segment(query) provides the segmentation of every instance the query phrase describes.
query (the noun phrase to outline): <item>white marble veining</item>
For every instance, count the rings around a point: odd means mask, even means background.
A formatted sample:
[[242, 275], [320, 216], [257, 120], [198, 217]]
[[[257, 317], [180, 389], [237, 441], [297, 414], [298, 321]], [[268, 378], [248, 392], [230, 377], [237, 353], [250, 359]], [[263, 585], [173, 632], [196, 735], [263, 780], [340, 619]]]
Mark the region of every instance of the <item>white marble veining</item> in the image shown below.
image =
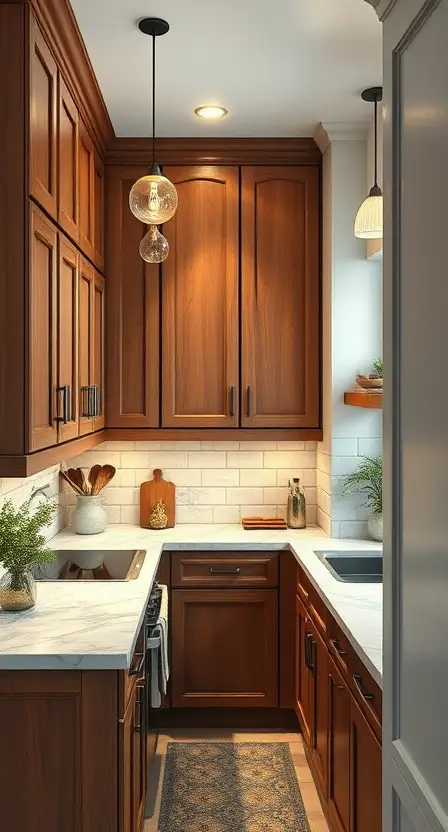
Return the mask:
[[302, 531], [261, 531], [247, 532], [237, 525], [178, 525], [173, 529], [154, 532], [135, 526], [119, 524], [108, 528], [104, 533], [89, 537], [75, 535], [69, 528], [57, 535], [49, 544], [56, 549], [145, 549], [147, 553], [139, 579], [125, 582], [42, 582], [38, 584], [38, 599], [35, 609], [21, 613], [6, 613], [0, 610], [0, 669], [119, 669], [128, 667], [159, 561], [163, 549], [261, 549], [274, 550], [290, 548], [333, 613], [355, 649], [380, 685], [382, 680], [382, 584], [348, 584], [337, 581], [315, 555], [314, 549], [367, 549], [379, 547], [374, 542], [350, 540], [330, 540], [319, 528], [311, 527]]

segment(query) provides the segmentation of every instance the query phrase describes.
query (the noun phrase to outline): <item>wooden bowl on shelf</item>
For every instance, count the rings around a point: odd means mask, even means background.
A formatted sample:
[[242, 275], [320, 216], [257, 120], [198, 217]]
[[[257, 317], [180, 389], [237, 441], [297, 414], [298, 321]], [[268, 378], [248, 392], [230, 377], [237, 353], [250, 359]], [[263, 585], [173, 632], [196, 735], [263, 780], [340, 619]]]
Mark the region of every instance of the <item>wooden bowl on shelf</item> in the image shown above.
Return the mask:
[[383, 379], [379, 378], [371, 378], [357, 374], [356, 379], [357, 385], [361, 388], [367, 390], [381, 390], [383, 387]]

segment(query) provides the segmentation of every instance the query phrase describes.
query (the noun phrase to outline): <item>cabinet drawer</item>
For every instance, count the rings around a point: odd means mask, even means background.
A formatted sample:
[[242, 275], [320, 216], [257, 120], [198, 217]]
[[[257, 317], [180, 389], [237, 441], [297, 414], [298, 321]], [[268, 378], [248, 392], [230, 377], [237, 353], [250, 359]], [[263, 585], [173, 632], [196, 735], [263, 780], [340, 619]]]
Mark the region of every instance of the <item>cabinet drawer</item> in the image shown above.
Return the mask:
[[320, 631], [324, 635], [326, 635], [328, 614], [327, 608], [325, 604], [302, 568], [298, 565], [297, 572], [297, 593]]
[[190, 587], [261, 587], [278, 587], [278, 555], [265, 552], [221, 552], [217, 553], [203, 552], [172, 553], [171, 579], [173, 587], [183, 588]]

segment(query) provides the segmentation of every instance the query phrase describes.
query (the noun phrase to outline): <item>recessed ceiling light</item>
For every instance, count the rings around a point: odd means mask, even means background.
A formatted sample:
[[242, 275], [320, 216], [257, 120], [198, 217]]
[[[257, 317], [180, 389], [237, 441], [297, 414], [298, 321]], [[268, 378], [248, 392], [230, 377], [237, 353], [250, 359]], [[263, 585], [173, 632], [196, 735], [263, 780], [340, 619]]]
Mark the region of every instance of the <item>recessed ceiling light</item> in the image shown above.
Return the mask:
[[200, 117], [206, 119], [217, 119], [225, 116], [229, 111], [223, 107], [215, 105], [204, 105], [206, 106], [201, 106], [195, 109], [195, 114]]

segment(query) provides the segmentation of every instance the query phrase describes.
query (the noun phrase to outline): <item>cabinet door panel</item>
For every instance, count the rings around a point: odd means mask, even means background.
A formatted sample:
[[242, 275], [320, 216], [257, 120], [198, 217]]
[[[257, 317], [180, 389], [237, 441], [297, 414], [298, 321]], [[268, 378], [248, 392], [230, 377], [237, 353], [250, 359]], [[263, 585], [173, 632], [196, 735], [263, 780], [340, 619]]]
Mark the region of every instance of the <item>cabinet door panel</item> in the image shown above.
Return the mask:
[[296, 596], [296, 629], [295, 662], [296, 692], [295, 690], [296, 712], [302, 728], [303, 736], [309, 746], [311, 742], [311, 735], [313, 715], [312, 706], [311, 675], [308, 665], [309, 649], [309, 640], [312, 633], [310, 629], [310, 619], [305, 608], [299, 598]]
[[108, 427], [159, 427], [159, 267], [145, 263], [139, 255], [139, 244], [147, 229], [132, 214], [129, 207], [129, 191], [136, 180], [147, 172], [142, 168], [111, 166], [108, 171], [108, 213], [107, 218], [108, 302], [107, 306], [108, 346], [108, 389], [107, 393]]
[[[349, 832], [350, 824], [350, 694], [343, 680], [332, 659], [328, 656], [328, 695], [329, 717], [328, 748], [328, 804], [329, 818], [332, 826], [336, 832]], [[380, 823], [376, 832], [382, 828]]]
[[53, 218], [57, 219], [57, 68], [56, 63], [32, 15], [31, 14], [30, 33], [30, 193]]
[[92, 400], [88, 390], [93, 384], [93, 354], [94, 332], [94, 273], [93, 266], [85, 259], [81, 257], [79, 281], [79, 365], [78, 384], [79, 406], [79, 431], [81, 436], [93, 431], [93, 416], [89, 415], [92, 410]]
[[105, 423], [105, 363], [104, 359], [105, 345], [105, 282], [103, 277], [98, 272], [94, 272], [93, 320], [93, 382], [97, 391], [97, 404], [98, 412], [93, 421], [93, 429], [98, 430], [104, 427]]
[[96, 150], [94, 156], [94, 251], [94, 257], [95, 263], [101, 271], [104, 267], [104, 166]]
[[242, 388], [245, 397], [242, 403], [243, 425], [250, 427], [320, 427], [320, 334], [319, 215], [319, 171], [317, 167], [243, 167], [242, 172]]
[[176, 186], [179, 196], [179, 205], [176, 216], [162, 229], [170, 246], [170, 253], [162, 268], [163, 313], [162, 332], [163, 387], [162, 420], [163, 427], [234, 427], [238, 422], [238, 169], [230, 167], [188, 167], [165, 168], [164, 173]]
[[311, 653], [312, 693], [313, 705], [313, 715], [311, 739], [311, 749], [316, 771], [320, 781], [324, 794], [326, 794], [327, 777], [328, 725], [328, 672], [327, 661], [328, 655], [326, 646], [313, 623], [311, 621], [311, 630], [313, 634]]
[[57, 369], [57, 232], [51, 223], [35, 206], [31, 206], [30, 269], [30, 339], [29, 343], [30, 399], [29, 450], [34, 451], [57, 444], [56, 401]]
[[[58, 300], [58, 386], [69, 385], [68, 408], [68, 423], [59, 422], [58, 442], [62, 442], [78, 437], [78, 283], [78, 271], [79, 261], [77, 248], [60, 234], [59, 251]], [[62, 408], [59, 401], [57, 407]], [[62, 415], [61, 408], [58, 415]]]
[[378, 832], [382, 827], [382, 756], [381, 747], [356, 702], [351, 697], [350, 706], [350, 737], [351, 769], [351, 803], [352, 815], [351, 832]]
[[134, 832], [133, 811], [134, 806], [133, 789], [133, 774], [134, 762], [133, 745], [135, 709], [135, 687], [134, 691], [129, 702], [123, 718], [119, 720], [119, 755], [118, 766], [119, 788], [118, 798], [119, 816], [118, 832]]
[[94, 256], [94, 199], [95, 195], [94, 182], [95, 167], [94, 164], [94, 146], [89, 134], [82, 122], [80, 122], [79, 139], [79, 214], [80, 236], [80, 246], [83, 252], [92, 260]]
[[172, 590], [172, 706], [200, 707], [276, 707], [278, 703], [278, 598], [276, 590]]
[[78, 111], [68, 90], [63, 80], [59, 76], [59, 100], [58, 155], [58, 178], [59, 196], [58, 215], [59, 223], [69, 236], [78, 243], [79, 237], [79, 198], [78, 175]]

